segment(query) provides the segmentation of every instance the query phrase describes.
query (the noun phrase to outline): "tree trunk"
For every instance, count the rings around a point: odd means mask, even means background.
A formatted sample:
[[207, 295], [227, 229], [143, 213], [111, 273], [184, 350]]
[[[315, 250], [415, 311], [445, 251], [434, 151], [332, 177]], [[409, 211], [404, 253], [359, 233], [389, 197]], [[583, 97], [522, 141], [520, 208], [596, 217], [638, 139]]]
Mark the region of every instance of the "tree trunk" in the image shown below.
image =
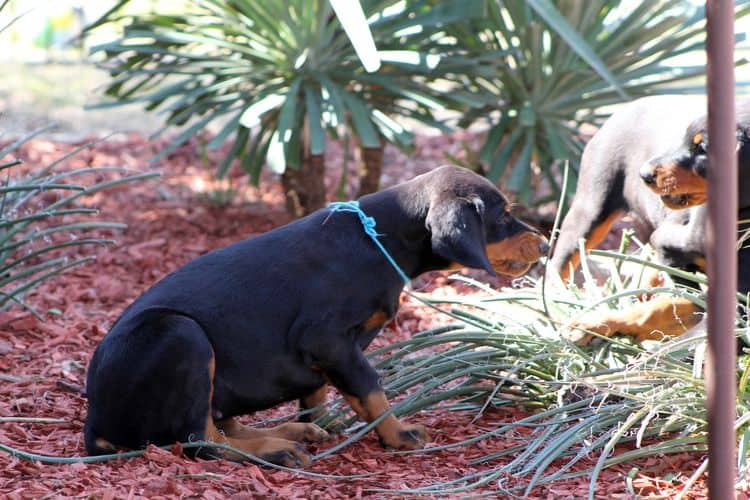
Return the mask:
[[359, 188], [358, 197], [375, 192], [379, 189], [382, 170], [384, 151], [384, 145], [382, 141], [380, 147], [370, 148], [360, 147], [360, 152], [361, 158], [359, 176]]
[[325, 175], [325, 166], [324, 155], [312, 155], [306, 150], [302, 155], [301, 167], [295, 169], [288, 166], [282, 175], [282, 185], [285, 195], [286, 211], [297, 219], [323, 207], [326, 200]]

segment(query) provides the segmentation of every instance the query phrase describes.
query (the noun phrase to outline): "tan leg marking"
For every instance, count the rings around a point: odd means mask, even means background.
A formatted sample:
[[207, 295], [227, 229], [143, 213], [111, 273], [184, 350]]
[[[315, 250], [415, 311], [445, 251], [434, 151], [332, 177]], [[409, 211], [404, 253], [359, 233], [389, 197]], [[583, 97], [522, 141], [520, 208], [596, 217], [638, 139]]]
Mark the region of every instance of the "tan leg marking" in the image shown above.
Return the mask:
[[370, 331], [375, 329], [382, 328], [391, 318], [383, 311], [375, 311], [362, 325], [362, 331]]
[[[634, 282], [638, 283], [641, 287], [654, 288], [663, 287], [666, 283], [664, 274], [657, 269], [649, 267], [643, 269], [639, 282], [636, 280], [637, 276], [634, 276]], [[654, 297], [654, 294], [646, 290], [644, 293], [638, 295], [638, 300], [645, 302]]]
[[271, 428], [255, 428], [244, 425], [240, 423], [234, 418], [230, 418], [215, 422], [216, 428], [226, 436], [231, 438], [248, 439], [252, 439], [268, 437], [278, 438], [300, 442], [304, 441], [311, 442], [318, 442], [328, 438], [328, 433], [317, 425], [312, 423], [292, 422], [285, 423]]
[[[608, 216], [605, 220], [593, 228], [589, 235], [585, 238], [585, 248], [587, 251], [601, 244], [609, 233], [613, 225], [624, 215], [624, 211], [616, 211]], [[560, 275], [563, 280], [568, 279], [572, 272], [579, 267], [581, 257], [580, 252], [575, 251], [566, 265], [561, 270]]]
[[644, 275], [641, 281], [642, 286], [646, 286], [650, 288], [655, 288], [660, 287], [665, 285], [665, 277], [658, 269], [650, 267], [644, 270]]
[[645, 302], [636, 304], [623, 310], [617, 310], [587, 314], [580, 320], [572, 324], [565, 337], [579, 345], [587, 345], [594, 337], [591, 332], [604, 336], [609, 337], [617, 333], [636, 337], [636, 341], [654, 340], [681, 335], [701, 321], [703, 313], [695, 304], [688, 299], [662, 296]]
[[[222, 443], [272, 463], [289, 467], [308, 466], [311, 462], [311, 456], [297, 441], [277, 437], [271, 433], [275, 429], [269, 429], [259, 434], [244, 431], [257, 431], [240, 425], [233, 419], [226, 419], [222, 421], [227, 430], [227, 434], [219, 429], [214, 423], [211, 413], [211, 402], [213, 398], [213, 386], [215, 370], [215, 360], [212, 356], [209, 366], [211, 389], [209, 395], [209, 407], [204, 434], [204, 440], [218, 443]], [[246, 458], [228, 451], [220, 450], [220, 455], [228, 459], [241, 461]], [[238, 436], [234, 437], [228, 434], [235, 431]]]
[[[209, 415], [205, 431], [205, 440], [217, 443], [222, 443], [272, 463], [289, 467], [308, 466], [311, 462], [311, 456], [298, 442], [290, 440], [274, 437], [242, 438], [235, 438], [227, 436], [215, 426], [211, 417]], [[226, 459], [241, 461], [246, 459], [229, 451], [221, 450], [221, 455]]]
[[[301, 399], [301, 405], [302, 409], [311, 409], [312, 411], [304, 415], [305, 421], [315, 421], [328, 412], [322, 405], [327, 402], [328, 385], [327, 383], [311, 394]], [[328, 416], [323, 423], [326, 430], [336, 433], [344, 429], [345, 425], [341, 418]]]
[[96, 438], [95, 441], [95, 445], [100, 448], [108, 450], [111, 450], [114, 454], [117, 450], [117, 447], [108, 441], [102, 438]]
[[308, 420], [314, 421], [321, 416], [326, 413], [326, 410], [321, 406], [327, 402], [328, 385], [325, 384], [308, 396], [301, 398], [303, 409], [315, 409], [307, 415]]
[[[386, 417], [376, 426], [376, 430], [382, 442], [387, 446], [399, 449], [417, 449], [422, 447], [429, 439], [424, 426], [416, 424], [402, 424], [395, 416], [391, 414]], [[383, 391], [376, 391], [361, 399], [352, 395], [344, 394], [345, 398], [357, 415], [366, 422], [372, 422], [384, 413], [389, 410], [390, 406]]]
[[701, 257], [696, 257], [693, 262], [694, 265], [698, 267], [701, 271], [705, 272], [706, 268], [706, 262], [705, 258]]

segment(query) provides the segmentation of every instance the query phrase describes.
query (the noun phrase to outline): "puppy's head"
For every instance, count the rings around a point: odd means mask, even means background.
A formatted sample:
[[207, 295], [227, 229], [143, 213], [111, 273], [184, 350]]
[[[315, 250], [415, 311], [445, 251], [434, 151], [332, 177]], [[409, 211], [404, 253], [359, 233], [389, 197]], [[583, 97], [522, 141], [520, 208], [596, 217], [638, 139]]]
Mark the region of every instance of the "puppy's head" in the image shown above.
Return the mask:
[[656, 157], [645, 163], [640, 170], [640, 176], [643, 182], [653, 191], [660, 196], [665, 206], [674, 209], [680, 209], [705, 203], [707, 198], [707, 184], [706, 180], [707, 158], [707, 147], [708, 143], [706, 117], [702, 117], [690, 124], [680, 146], [674, 151], [665, 155]]
[[548, 241], [535, 229], [519, 220], [510, 213], [510, 204], [498, 189], [484, 178], [463, 168], [449, 166], [433, 171], [428, 186], [429, 206], [425, 221], [430, 234], [433, 253], [458, 266], [484, 269], [493, 275], [497, 273], [515, 276], [525, 273], [529, 267], [548, 251]]
[[[707, 127], [707, 117], [703, 116], [690, 124], [681, 144], [674, 152], [654, 158], [644, 164], [640, 171], [641, 180], [653, 191], [660, 196], [665, 206], [675, 209], [680, 209], [702, 204], [707, 201], [708, 140]], [[750, 101], [742, 101], [737, 105], [737, 137], [740, 206], [747, 206], [750, 201], [750, 180], [744, 181], [750, 172]], [[743, 184], [748, 183], [747, 190]]]

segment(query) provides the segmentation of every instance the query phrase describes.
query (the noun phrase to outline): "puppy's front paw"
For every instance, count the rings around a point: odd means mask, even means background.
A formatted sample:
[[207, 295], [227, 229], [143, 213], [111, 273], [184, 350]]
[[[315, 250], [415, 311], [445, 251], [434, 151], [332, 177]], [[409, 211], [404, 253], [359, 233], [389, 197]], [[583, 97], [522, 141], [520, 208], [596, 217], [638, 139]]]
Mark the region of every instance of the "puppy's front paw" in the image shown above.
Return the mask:
[[307, 424], [302, 433], [302, 440], [313, 443], [322, 441], [329, 438], [329, 433], [325, 430], [319, 426], [313, 423]]
[[268, 440], [267, 444], [256, 454], [262, 459], [271, 463], [287, 467], [308, 467], [313, 459], [309, 452], [297, 442], [280, 439]]
[[424, 426], [417, 424], [403, 424], [393, 432], [386, 436], [381, 436], [381, 441], [385, 446], [397, 449], [419, 449], [424, 447], [425, 443], [429, 441], [429, 437]]
[[613, 333], [606, 323], [585, 321], [579, 321], [573, 323], [566, 327], [562, 334], [562, 338], [579, 346], [584, 346], [588, 345], [597, 337], [593, 334], [610, 337]]

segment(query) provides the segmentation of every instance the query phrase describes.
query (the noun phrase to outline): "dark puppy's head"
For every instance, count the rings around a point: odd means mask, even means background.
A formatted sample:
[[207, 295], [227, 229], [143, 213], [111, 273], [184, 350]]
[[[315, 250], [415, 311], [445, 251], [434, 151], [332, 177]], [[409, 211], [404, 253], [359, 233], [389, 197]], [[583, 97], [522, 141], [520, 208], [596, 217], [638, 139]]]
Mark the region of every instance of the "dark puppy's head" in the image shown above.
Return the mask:
[[510, 212], [510, 204], [498, 189], [486, 179], [468, 170], [459, 167], [447, 166], [431, 172], [428, 183], [425, 187], [428, 200], [428, 209], [425, 221], [430, 234], [433, 253], [459, 266], [484, 269], [493, 275], [497, 273], [515, 276], [522, 274], [548, 250], [547, 240], [535, 229], [514, 217]]
[[[703, 204], [707, 199], [708, 140], [706, 115], [692, 122], [687, 129], [681, 145], [673, 152], [653, 159], [644, 164], [640, 171], [641, 178], [648, 187], [660, 196], [666, 207], [680, 209]], [[740, 175], [740, 205], [745, 206], [750, 200], [750, 193], [745, 194], [747, 190], [743, 185], [743, 180], [750, 172], [750, 100], [738, 103], [736, 113], [737, 125], [738, 168]], [[747, 203], [742, 200], [743, 194], [748, 198]]]

